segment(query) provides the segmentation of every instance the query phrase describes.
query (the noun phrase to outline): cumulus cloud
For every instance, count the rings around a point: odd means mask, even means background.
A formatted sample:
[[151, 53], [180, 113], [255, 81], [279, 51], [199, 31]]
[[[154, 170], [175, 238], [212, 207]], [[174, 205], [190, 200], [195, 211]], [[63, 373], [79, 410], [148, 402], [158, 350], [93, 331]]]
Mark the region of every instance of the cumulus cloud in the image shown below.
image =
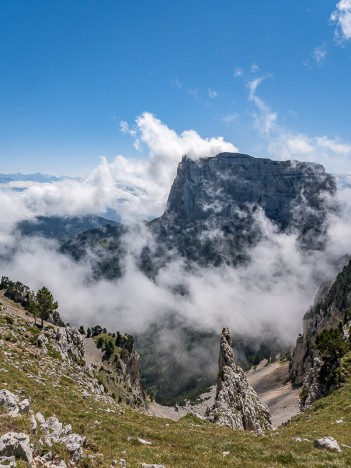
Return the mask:
[[336, 24], [335, 37], [336, 41], [341, 43], [347, 40], [351, 40], [351, 0], [340, 0], [336, 5], [336, 9], [332, 13], [330, 17], [331, 21]]
[[38, 216], [75, 216], [104, 213], [108, 208], [116, 210], [123, 221], [128, 223], [161, 215], [165, 208], [169, 190], [175, 176], [178, 164], [184, 154], [194, 159], [215, 155], [224, 151], [238, 151], [237, 147], [220, 137], [202, 138], [195, 130], [187, 130], [178, 134], [150, 113], [144, 113], [136, 119], [135, 125], [131, 126], [126, 122], [120, 122], [121, 133], [130, 135], [135, 145], [143, 153], [139, 159], [119, 155], [112, 162], [102, 157], [100, 163], [89, 176], [81, 179], [65, 179], [48, 183], [35, 183], [27, 184], [22, 191], [14, 191], [8, 184], [0, 187], [0, 202], [2, 217], [2, 228], [0, 232], [0, 240], [5, 244], [13, 239], [10, 234], [17, 223], [25, 219], [32, 219]]

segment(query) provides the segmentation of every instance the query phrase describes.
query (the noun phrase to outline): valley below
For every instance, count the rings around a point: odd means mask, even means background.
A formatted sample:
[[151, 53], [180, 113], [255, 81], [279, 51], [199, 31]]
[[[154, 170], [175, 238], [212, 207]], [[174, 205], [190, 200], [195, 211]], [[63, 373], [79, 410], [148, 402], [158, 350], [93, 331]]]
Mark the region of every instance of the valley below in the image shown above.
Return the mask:
[[[50, 440], [46, 429], [30, 429], [31, 414], [38, 418], [38, 411], [46, 418], [53, 415], [64, 424], [71, 424], [73, 431], [81, 437], [80, 459], [72, 460], [72, 447], [65, 448], [64, 436], [54, 444], [48, 445], [44, 453], [51, 454], [52, 460], [47, 466], [60, 466], [103, 467], [122, 466], [207, 467], [240, 466], [249, 465], [255, 467], [289, 466], [298, 467], [304, 464], [311, 467], [328, 466], [334, 467], [347, 466], [351, 463], [350, 432], [351, 422], [351, 380], [347, 380], [341, 388], [317, 403], [309, 410], [295, 417], [285, 426], [281, 426], [260, 436], [255, 435], [248, 431], [233, 431], [227, 428], [208, 423], [193, 411], [198, 408], [179, 409], [180, 418], [176, 421], [169, 409], [147, 402], [147, 412], [142, 409], [136, 410], [112, 398], [98, 382], [90, 370], [94, 365], [105, 366], [101, 352], [85, 345], [87, 356], [86, 364], [75, 362], [69, 350], [73, 343], [68, 347], [58, 348], [50, 336], [52, 324], [45, 324], [41, 333], [49, 337], [45, 347], [38, 346], [38, 333], [26, 311], [2, 296], [0, 300], [2, 307], [0, 329], [0, 387], [22, 398], [29, 398], [31, 412], [10, 416], [3, 407], [0, 416], [0, 430], [2, 434], [9, 431], [29, 434], [33, 452], [33, 463], [16, 457], [16, 467], [41, 466], [43, 454], [40, 443], [41, 437]], [[289, 385], [280, 386], [287, 374], [287, 363], [264, 364], [247, 373], [248, 379], [271, 409], [275, 426], [279, 425], [279, 412], [284, 420], [295, 412], [297, 394], [292, 392]], [[325, 436], [334, 437], [341, 447], [341, 452], [332, 452], [314, 447], [314, 440]], [[158, 407], [162, 411], [155, 417], [146, 413], [156, 413]], [[204, 404], [210, 404], [210, 399], [205, 399]]]
[[[254, 369], [250, 370], [247, 374], [247, 378], [248, 382], [257, 393], [263, 403], [267, 405], [270, 411], [273, 426], [277, 428], [288, 421], [299, 413], [299, 397], [300, 389], [292, 387], [291, 383], [287, 381], [289, 374], [289, 363], [285, 362], [281, 363], [277, 362], [269, 364], [267, 361], [263, 361]], [[212, 386], [208, 392], [201, 394], [198, 398], [201, 402], [193, 404], [187, 404], [183, 406], [162, 406], [152, 401], [148, 406], [148, 410], [149, 414], [159, 417], [168, 418], [174, 420], [178, 420], [190, 413], [199, 415], [204, 418], [207, 408], [214, 404], [216, 392], [216, 387]]]

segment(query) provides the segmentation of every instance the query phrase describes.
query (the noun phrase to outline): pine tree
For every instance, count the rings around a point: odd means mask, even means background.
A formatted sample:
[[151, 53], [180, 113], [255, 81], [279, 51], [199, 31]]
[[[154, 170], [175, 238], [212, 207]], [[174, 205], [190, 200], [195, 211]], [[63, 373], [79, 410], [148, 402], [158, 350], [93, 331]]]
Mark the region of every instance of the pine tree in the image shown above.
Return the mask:
[[38, 314], [41, 320], [41, 327], [43, 327], [43, 321], [48, 319], [50, 315], [58, 308], [58, 303], [54, 299], [52, 293], [44, 285], [37, 293], [36, 297], [38, 306]]

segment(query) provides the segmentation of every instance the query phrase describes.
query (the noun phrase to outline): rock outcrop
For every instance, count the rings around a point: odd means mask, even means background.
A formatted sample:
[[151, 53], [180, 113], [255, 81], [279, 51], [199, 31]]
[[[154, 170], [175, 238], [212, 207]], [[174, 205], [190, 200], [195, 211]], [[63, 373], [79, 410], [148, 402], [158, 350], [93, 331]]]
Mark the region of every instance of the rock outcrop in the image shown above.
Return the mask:
[[307, 408], [317, 399], [326, 395], [336, 387], [337, 382], [323, 381], [321, 373], [332, 375], [338, 365], [341, 351], [336, 348], [334, 362], [324, 362], [328, 356], [323, 358], [316, 342], [318, 336], [328, 331], [334, 331], [335, 346], [338, 346], [338, 340], [342, 345], [342, 341], [348, 342], [351, 322], [350, 308], [351, 302], [351, 260], [338, 275], [331, 286], [323, 288], [317, 297], [314, 304], [305, 315], [303, 321], [303, 334], [298, 337], [290, 365], [289, 375], [293, 385], [303, 385], [301, 395], [301, 409]]
[[125, 386], [131, 390], [128, 395], [126, 399], [126, 403], [134, 407], [141, 408], [145, 408], [145, 394], [142, 388], [140, 376], [140, 357], [138, 353], [134, 350], [130, 351], [132, 352], [127, 352], [118, 359], [116, 364], [120, 375], [123, 379]]
[[1, 456], [18, 458], [26, 461], [30, 464], [33, 460], [32, 450], [30, 446], [30, 441], [28, 435], [24, 433], [8, 432], [0, 437], [0, 454]]
[[84, 345], [83, 338], [77, 328], [69, 326], [57, 328], [53, 334], [53, 336], [57, 343], [62, 357], [66, 359], [70, 358], [75, 361], [78, 361], [84, 359]]
[[232, 429], [245, 430], [250, 430], [259, 435], [263, 433], [263, 431], [272, 429], [270, 414], [268, 408], [260, 402], [258, 395], [248, 383], [244, 372], [235, 362], [228, 328], [224, 328], [220, 340], [219, 367], [215, 404], [207, 411], [207, 419], [213, 423], [226, 426]]
[[341, 450], [338, 443], [333, 437], [328, 436], [321, 439], [316, 439], [314, 442], [314, 447], [316, 448], [320, 448], [325, 449], [329, 451], [336, 452], [341, 452]]
[[[46, 446], [51, 447], [55, 444], [60, 444], [64, 446], [73, 464], [77, 463], [83, 456], [83, 448], [86, 439], [80, 435], [73, 432], [71, 424], [63, 425], [54, 415], [46, 419], [40, 412], [34, 414], [27, 399], [20, 402], [18, 397], [10, 391], [4, 389], [0, 391], [0, 404], [10, 416], [15, 417], [20, 413], [29, 413], [29, 420], [32, 430], [32, 434], [36, 434], [38, 426], [41, 433], [44, 437]], [[0, 456], [24, 460], [30, 463], [35, 462], [34, 466], [42, 466], [47, 462], [53, 462], [53, 457], [51, 453], [42, 453], [36, 449], [31, 445], [29, 435], [24, 433], [8, 432], [0, 437]], [[67, 466], [63, 460], [56, 460], [58, 464], [50, 464], [50, 466]]]
[[0, 407], [3, 406], [6, 412], [11, 415], [15, 416], [19, 414], [28, 413], [30, 405], [28, 399], [26, 399], [19, 401], [18, 397], [8, 390], [3, 388], [0, 392]]

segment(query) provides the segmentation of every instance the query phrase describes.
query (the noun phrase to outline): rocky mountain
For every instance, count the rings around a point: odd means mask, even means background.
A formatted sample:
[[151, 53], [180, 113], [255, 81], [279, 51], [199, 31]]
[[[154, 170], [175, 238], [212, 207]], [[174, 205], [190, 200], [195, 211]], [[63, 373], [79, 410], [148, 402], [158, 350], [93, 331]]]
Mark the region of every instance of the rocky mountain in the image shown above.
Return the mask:
[[271, 419], [268, 407], [262, 404], [257, 394], [248, 383], [244, 372], [235, 362], [230, 336], [228, 328], [224, 328], [220, 340], [219, 365], [215, 403], [207, 412], [207, 419], [211, 422], [229, 427], [232, 429], [245, 430], [251, 430], [258, 434], [262, 435], [264, 430], [268, 430], [272, 429]]
[[303, 385], [301, 396], [301, 404], [302, 408], [308, 407], [317, 399], [337, 388], [344, 378], [343, 371], [343, 359], [351, 349], [351, 260], [338, 275], [332, 285], [322, 288], [313, 305], [305, 315], [303, 321], [303, 334], [298, 337], [290, 366], [290, 378], [295, 385]]
[[[319, 212], [326, 210], [320, 197], [323, 192], [334, 193], [335, 189], [335, 182], [333, 177], [326, 173], [323, 167], [318, 164], [294, 161], [276, 161], [260, 158], [255, 158], [248, 155], [237, 153], [222, 153], [212, 158], [206, 158], [195, 161], [185, 156], [179, 166], [176, 177], [169, 195], [165, 217], [173, 217], [178, 221], [184, 223], [210, 219], [214, 215], [218, 218], [228, 219], [236, 215], [236, 211], [247, 211], [250, 206], [261, 207], [268, 218], [277, 224], [282, 230], [297, 224], [297, 215], [295, 211], [302, 205], [311, 207]], [[317, 219], [317, 214], [305, 213], [298, 223], [303, 225], [302, 232], [317, 226], [322, 221]], [[298, 213], [300, 217], [302, 210]]]
[[170, 192], [165, 213], [159, 218], [150, 223], [150, 228], [157, 239], [157, 245], [165, 245], [163, 255], [167, 258], [166, 252], [174, 250], [189, 261], [195, 261], [205, 266], [211, 265], [228, 264], [235, 265], [249, 258], [249, 250], [263, 235], [258, 216], [260, 211], [281, 230], [295, 230], [299, 233], [301, 245], [307, 248], [320, 248], [322, 235], [325, 229], [324, 222], [327, 212], [331, 207], [327, 200], [326, 195], [334, 196], [336, 188], [334, 178], [326, 172], [320, 164], [286, 161], [273, 161], [236, 153], [222, 153], [212, 158], [206, 158], [195, 161], [185, 156], [178, 168], [177, 175]]
[[10, 182], [22, 181], [35, 182], [43, 183], [50, 182], [56, 182], [68, 178], [63, 176], [62, 177], [58, 177], [37, 172], [37, 173], [28, 174], [18, 173], [0, 173], [0, 184], [6, 184]]
[[[149, 276], [154, 277], [160, 268], [176, 257], [182, 257], [187, 264], [194, 262], [203, 266], [217, 266], [221, 264], [237, 265], [248, 260], [250, 255], [249, 249], [264, 235], [260, 223], [260, 213], [264, 213], [280, 230], [298, 231], [301, 248], [322, 248], [325, 231], [325, 220], [328, 210], [333, 209], [333, 196], [336, 190], [335, 178], [325, 172], [323, 166], [313, 163], [289, 161], [274, 161], [236, 153], [221, 153], [214, 157], [193, 160], [185, 156], [180, 164], [170, 192], [165, 213], [160, 217], [145, 224], [147, 231], [155, 241], [147, 243], [140, 253], [135, 254], [137, 265]], [[99, 265], [95, 263], [95, 272], [104, 277], [106, 268], [109, 278], [114, 270], [116, 275], [123, 270], [123, 251], [117, 248], [118, 243], [123, 243], [122, 237], [128, 230], [118, 229], [114, 230], [103, 230], [87, 232], [63, 246], [63, 251], [79, 259], [87, 255], [86, 246], [93, 254], [97, 249], [100, 259], [105, 255], [100, 246], [104, 244], [108, 246], [105, 253], [106, 260]], [[114, 244], [115, 254], [109, 246]], [[115, 268], [111, 268], [107, 264], [113, 264]]]
[[63, 217], [53, 216], [49, 217], [45, 216], [39, 216], [33, 220], [27, 220], [20, 222], [17, 226], [17, 230], [21, 235], [32, 236], [39, 236], [56, 240], [60, 243], [66, 242], [76, 237], [82, 233], [89, 230], [102, 228], [107, 225], [114, 226], [119, 225], [116, 222], [99, 216], [91, 215], [85, 215], [87, 216], [75, 217]]

